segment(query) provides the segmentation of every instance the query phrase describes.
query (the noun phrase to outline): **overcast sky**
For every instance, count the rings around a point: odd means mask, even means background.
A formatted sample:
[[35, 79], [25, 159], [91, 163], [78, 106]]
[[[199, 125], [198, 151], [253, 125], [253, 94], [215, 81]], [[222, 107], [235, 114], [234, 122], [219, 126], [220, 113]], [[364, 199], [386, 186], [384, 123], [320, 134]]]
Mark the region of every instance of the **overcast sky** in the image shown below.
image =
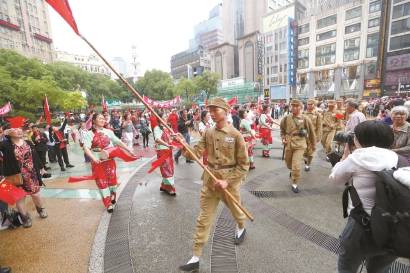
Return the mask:
[[[209, 11], [217, 4], [223, 0], [101, 0], [69, 0], [73, 14], [76, 20], [80, 33], [88, 39], [105, 56], [110, 59], [119, 56], [127, 60], [131, 59], [132, 53], [131, 49], [132, 45], [136, 45], [140, 65], [140, 73], [154, 68], [170, 72], [170, 56], [184, 50], [189, 47], [189, 41], [193, 36], [193, 29], [194, 25], [208, 18]], [[49, 8], [55, 49], [80, 54], [87, 54], [91, 52], [81, 39], [75, 34], [59, 15]]]

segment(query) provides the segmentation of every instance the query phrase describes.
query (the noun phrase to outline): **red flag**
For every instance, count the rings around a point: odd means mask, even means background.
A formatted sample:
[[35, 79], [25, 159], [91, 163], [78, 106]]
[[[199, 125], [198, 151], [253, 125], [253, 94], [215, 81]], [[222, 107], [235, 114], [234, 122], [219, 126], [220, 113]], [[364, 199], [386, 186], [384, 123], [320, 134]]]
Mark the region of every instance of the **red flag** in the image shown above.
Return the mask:
[[28, 119], [22, 116], [15, 116], [17, 117], [7, 118], [6, 119], [10, 125], [10, 128], [16, 129], [14, 128], [19, 128], [23, 127], [25, 123], [27, 120]]
[[45, 96], [43, 104], [44, 116], [45, 116], [47, 125], [51, 125], [51, 115], [50, 111], [47, 97]]
[[14, 204], [28, 194], [23, 190], [11, 184], [5, 180], [3, 180], [0, 184], [0, 200], [10, 205], [14, 205]]
[[51, 6], [52, 6], [55, 11], [60, 14], [63, 18], [71, 27], [77, 35], [80, 35], [74, 18], [69, 4], [68, 0], [46, 0], [47, 3]]
[[231, 106], [232, 106], [238, 103], [238, 99], [237, 96], [234, 97], [228, 100], [228, 104]]
[[105, 98], [106, 97], [102, 96], [102, 108], [103, 112], [108, 112], [108, 108], [107, 104], [105, 100]]

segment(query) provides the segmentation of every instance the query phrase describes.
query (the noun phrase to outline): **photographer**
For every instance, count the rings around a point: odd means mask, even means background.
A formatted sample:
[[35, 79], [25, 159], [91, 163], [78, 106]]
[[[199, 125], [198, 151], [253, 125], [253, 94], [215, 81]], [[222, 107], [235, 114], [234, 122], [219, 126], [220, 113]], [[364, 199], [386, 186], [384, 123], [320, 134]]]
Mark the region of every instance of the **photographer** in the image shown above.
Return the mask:
[[[193, 121], [192, 117], [189, 117], [186, 109], [180, 111], [179, 115], [180, 115], [178, 122], [178, 132], [182, 134], [184, 137], [185, 141], [189, 144], [190, 144], [190, 136], [188, 127], [192, 126], [193, 125]], [[180, 162], [179, 161], [179, 157], [181, 156], [182, 152], [180, 149], [175, 155], [174, 158], [176, 163]], [[193, 161], [188, 159], [186, 159], [186, 163], [193, 163]]]
[[[355, 137], [354, 138], [355, 150], [350, 154], [343, 157], [341, 162], [337, 163], [333, 169], [329, 177], [331, 181], [336, 184], [343, 185], [350, 181], [357, 191], [359, 197], [363, 205], [363, 209], [370, 215], [371, 211], [375, 204], [376, 192], [376, 183], [379, 178], [374, 172], [397, 167], [398, 163], [398, 155], [389, 149], [393, 142], [394, 138], [393, 131], [388, 125], [378, 121], [364, 121], [356, 126], [354, 130]], [[355, 273], [363, 261], [366, 260], [367, 272], [388, 272], [391, 264], [396, 258], [377, 248], [373, 240], [370, 232], [365, 230], [361, 224], [354, 219], [356, 215], [351, 214], [353, 207], [351, 198], [349, 194], [348, 207], [348, 211], [349, 217], [346, 225], [340, 237], [340, 249], [338, 261], [338, 273]]]

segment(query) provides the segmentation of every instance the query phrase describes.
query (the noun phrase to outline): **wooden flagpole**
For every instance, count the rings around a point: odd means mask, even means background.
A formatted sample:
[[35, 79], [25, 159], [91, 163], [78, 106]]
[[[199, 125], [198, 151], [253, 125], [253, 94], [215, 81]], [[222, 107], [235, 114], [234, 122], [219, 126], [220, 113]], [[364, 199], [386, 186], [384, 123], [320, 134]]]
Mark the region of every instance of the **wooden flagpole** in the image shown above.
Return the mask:
[[[128, 89], [132, 93], [147, 107], [163, 125], [166, 128], [170, 131], [176, 133], [172, 129], [154, 110], [150, 105], [143, 100], [143, 98], [126, 79], [114, 69], [114, 68], [100, 53], [83, 35], [79, 35], [92, 49], [115, 74]], [[216, 177], [202, 162], [194, 153], [189, 146], [184, 142], [180, 143], [184, 146], [185, 150], [189, 152], [194, 159], [204, 170], [204, 171], [208, 173], [213, 180], [218, 180]], [[251, 221], [255, 221], [253, 217], [235, 198], [228, 190], [224, 189], [223, 192]]]

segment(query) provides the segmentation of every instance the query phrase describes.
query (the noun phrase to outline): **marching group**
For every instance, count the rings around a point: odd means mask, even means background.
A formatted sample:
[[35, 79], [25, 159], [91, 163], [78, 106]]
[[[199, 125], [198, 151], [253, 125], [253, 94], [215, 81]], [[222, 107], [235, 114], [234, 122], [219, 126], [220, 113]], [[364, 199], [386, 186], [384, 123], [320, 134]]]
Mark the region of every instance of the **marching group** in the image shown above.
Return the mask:
[[[19, 187], [31, 196], [40, 217], [46, 218], [47, 214], [39, 192], [45, 178], [49, 178], [50, 163], [58, 163], [62, 172], [74, 166], [70, 163], [67, 149], [70, 137], [79, 142], [84, 151], [84, 160], [91, 163], [92, 177], [99, 188], [103, 203], [109, 213], [113, 212], [116, 202], [117, 179], [115, 157], [131, 161], [137, 159], [133, 147], [142, 139], [143, 149], [149, 147], [149, 135], [153, 133], [154, 145], [157, 152], [157, 159], [152, 166], [160, 168], [162, 179], [160, 190], [172, 196], [176, 195], [174, 176], [174, 162], [179, 164], [181, 154], [186, 157], [186, 163], [192, 163], [194, 159], [201, 158], [218, 180], [213, 179], [205, 172], [203, 176], [204, 185], [201, 192], [200, 210], [194, 238], [193, 256], [187, 264], [181, 266], [181, 270], [189, 271], [198, 268], [203, 246], [208, 239], [214, 213], [220, 200], [228, 206], [237, 223], [235, 243], [240, 245], [246, 233], [244, 225], [245, 216], [232, 201], [219, 190], [227, 190], [240, 203], [239, 188], [249, 170], [255, 169], [254, 150], [257, 139], [262, 143], [262, 157], [269, 158], [272, 141], [272, 130], [278, 125], [284, 150], [283, 156], [287, 167], [290, 171], [290, 189], [298, 194], [302, 162], [306, 172], [310, 171], [312, 160], [316, 153], [317, 144], [321, 143], [327, 159], [332, 161], [335, 151], [334, 141], [338, 133], [354, 139], [354, 148], [346, 143], [329, 178], [337, 183], [345, 182], [349, 172], [366, 210], [374, 206], [374, 177], [370, 174], [355, 179], [358, 173], [376, 169], [396, 167], [399, 159], [410, 164], [410, 142], [409, 101], [385, 100], [376, 117], [369, 109], [370, 102], [364, 106], [354, 100], [320, 101], [309, 99], [305, 103], [299, 100], [292, 100], [289, 105], [281, 103], [259, 105], [255, 103], [232, 106], [217, 96], [205, 107], [166, 110], [161, 109], [157, 112], [158, 118], [148, 111], [127, 111], [123, 114], [119, 111], [74, 115], [66, 114], [60, 126], [47, 126], [42, 129], [36, 124], [28, 124], [23, 121], [11, 121], [9, 126], [0, 128], [1, 178]], [[342, 251], [339, 257], [339, 272], [354, 272], [363, 260], [372, 256], [353, 248], [342, 235], [342, 247], [349, 249], [348, 254]], [[385, 272], [380, 270], [389, 266], [395, 257], [382, 254], [377, 258], [372, 257], [367, 266], [376, 270], [368, 272]], [[25, 207], [25, 199], [21, 198], [16, 204], [18, 218], [24, 227], [31, 227], [31, 218]], [[193, 131], [199, 132], [200, 140], [194, 146], [188, 149]], [[355, 222], [349, 218], [345, 232], [355, 230]], [[387, 159], [376, 167], [372, 166], [378, 157]], [[5, 222], [6, 204], [1, 202], [3, 218]], [[354, 172], [348, 168], [356, 168], [361, 170]], [[361, 252], [354, 259], [350, 255]], [[370, 165], [363, 167], [358, 162]]]

